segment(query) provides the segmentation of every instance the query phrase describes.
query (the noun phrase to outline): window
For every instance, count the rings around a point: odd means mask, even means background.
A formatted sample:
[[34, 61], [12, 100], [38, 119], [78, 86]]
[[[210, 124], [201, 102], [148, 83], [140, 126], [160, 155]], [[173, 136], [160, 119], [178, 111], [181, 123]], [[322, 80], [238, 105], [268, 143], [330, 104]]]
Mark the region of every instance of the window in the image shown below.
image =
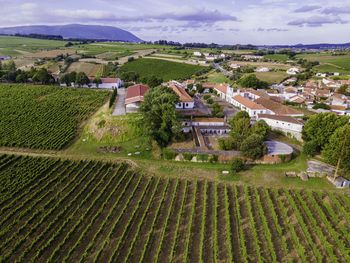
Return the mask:
[[186, 103], [186, 107], [188, 107], [188, 103]]

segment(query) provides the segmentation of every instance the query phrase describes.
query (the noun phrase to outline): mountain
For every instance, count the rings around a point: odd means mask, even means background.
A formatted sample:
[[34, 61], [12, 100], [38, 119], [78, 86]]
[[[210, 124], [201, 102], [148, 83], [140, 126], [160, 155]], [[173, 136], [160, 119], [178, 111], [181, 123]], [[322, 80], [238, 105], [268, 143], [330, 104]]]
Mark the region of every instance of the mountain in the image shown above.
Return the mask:
[[280, 49], [283, 48], [287, 48], [308, 49], [349, 49], [350, 47], [350, 43], [342, 43], [336, 44], [324, 43], [321, 43], [317, 44], [306, 44], [288, 45], [267, 45], [259, 46], [257, 47], [268, 48], [276, 48]]
[[136, 36], [129, 32], [116, 27], [108, 26], [90, 25], [72, 24], [67, 25], [47, 26], [44, 25], [26, 26], [9, 27], [5, 28], [0, 28], [0, 34], [12, 35], [17, 34], [32, 34], [55, 35], [60, 35], [66, 39], [70, 38], [83, 39], [92, 39], [97, 40], [101, 39], [106, 40], [122, 41], [131, 42], [142, 42], [142, 40]]

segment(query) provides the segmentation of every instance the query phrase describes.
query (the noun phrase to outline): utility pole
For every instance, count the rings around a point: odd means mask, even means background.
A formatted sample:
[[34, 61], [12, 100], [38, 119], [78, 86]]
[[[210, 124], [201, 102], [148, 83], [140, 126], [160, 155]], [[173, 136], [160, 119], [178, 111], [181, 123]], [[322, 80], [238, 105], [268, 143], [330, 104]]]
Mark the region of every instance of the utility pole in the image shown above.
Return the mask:
[[338, 172], [342, 157], [343, 156], [346, 144], [347, 137], [350, 130], [350, 118], [349, 121], [347, 125], [347, 127], [345, 131], [345, 136], [344, 141], [343, 141], [341, 150], [338, 160], [335, 172], [334, 174], [333, 181], [335, 181]]

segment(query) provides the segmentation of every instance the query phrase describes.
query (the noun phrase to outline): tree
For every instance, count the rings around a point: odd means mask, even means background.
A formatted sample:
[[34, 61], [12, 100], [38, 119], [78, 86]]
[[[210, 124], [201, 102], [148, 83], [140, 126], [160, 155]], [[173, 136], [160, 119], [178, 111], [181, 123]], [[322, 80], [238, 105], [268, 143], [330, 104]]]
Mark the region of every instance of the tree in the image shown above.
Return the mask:
[[244, 167], [244, 163], [242, 159], [240, 158], [233, 158], [231, 162], [231, 167], [230, 167], [232, 172], [235, 173], [240, 172]]
[[264, 156], [267, 152], [267, 147], [264, 143], [264, 139], [263, 136], [256, 134], [252, 134], [243, 141], [240, 146], [240, 150], [243, 155], [243, 156], [247, 157], [251, 159], [258, 159]]
[[[340, 166], [350, 172], [350, 128], [346, 126], [350, 125], [350, 124], [349, 124], [338, 128], [331, 137], [330, 136], [329, 142], [325, 147], [322, 152], [322, 155], [327, 163], [334, 165], [337, 165], [338, 159], [340, 157], [341, 157], [341, 161]], [[345, 140], [345, 136], [346, 136], [346, 141], [343, 140]], [[341, 149], [344, 147], [344, 150]], [[348, 132], [347, 137], [346, 135]], [[339, 155], [342, 154], [341, 156]]]
[[146, 85], [147, 84], [152, 88], [153, 88], [162, 84], [163, 83], [163, 79], [161, 78], [159, 78], [154, 75], [153, 75], [148, 78], [147, 79]]
[[137, 73], [133, 72], [124, 72], [122, 73], [120, 78], [126, 82], [135, 81], [137, 81], [138, 77], [139, 77]]
[[318, 151], [319, 151], [317, 142], [314, 140], [306, 142], [305, 143], [303, 147], [303, 151], [306, 155], [311, 157], [315, 156]]
[[349, 86], [346, 84], [343, 85], [339, 88], [337, 92], [344, 95], [349, 96], [350, 96], [350, 92], [348, 90]]
[[344, 126], [348, 122], [349, 116], [338, 116], [333, 113], [320, 113], [310, 117], [306, 122], [303, 129], [302, 133], [302, 137], [304, 141], [308, 142], [309, 141], [313, 141], [317, 142], [318, 150], [322, 150], [325, 145], [328, 144], [330, 138], [337, 128]]
[[243, 140], [249, 136], [251, 132], [250, 129], [250, 118], [248, 113], [244, 111], [240, 111], [242, 112], [239, 112], [229, 121], [231, 129], [230, 134], [233, 140], [235, 145], [234, 149], [239, 149], [240, 145], [243, 141]]
[[75, 83], [76, 82], [77, 72], [73, 71], [71, 72], [70, 72], [68, 76], [69, 76], [69, 83]]
[[77, 72], [76, 79], [75, 84], [76, 84], [80, 87], [84, 85], [88, 85], [90, 82], [89, 78], [87, 76], [84, 72], [79, 72], [78, 74]]
[[50, 74], [46, 68], [40, 68], [34, 75], [32, 79], [33, 81], [37, 82], [41, 82], [43, 84], [53, 84], [55, 81], [51, 74]]
[[92, 82], [96, 85], [97, 89], [101, 83], [102, 85], [102, 81], [101, 78], [97, 77], [95, 77]]
[[66, 84], [67, 87], [71, 85], [70, 77], [70, 73], [65, 73], [67, 74], [63, 74], [60, 78], [59, 82], [62, 84]]
[[268, 136], [271, 131], [271, 129], [269, 125], [263, 120], [259, 120], [259, 121], [254, 123], [251, 128], [252, 132], [252, 133], [260, 135], [265, 139], [267, 139]]
[[243, 88], [263, 89], [267, 89], [268, 87], [268, 83], [260, 80], [257, 78], [255, 74], [251, 74], [249, 75], [244, 77], [237, 81]]
[[16, 77], [16, 82], [21, 83], [27, 82], [28, 78], [27, 74], [24, 72], [19, 73]]
[[175, 104], [180, 102], [178, 95], [174, 91], [167, 87], [162, 86], [158, 86], [148, 91], [144, 96], [144, 101], [138, 111], [143, 115], [140, 124], [144, 126], [145, 133], [155, 140], [160, 147], [165, 147], [171, 141], [173, 137], [181, 132], [181, 123], [179, 119], [179, 115], [175, 108]]

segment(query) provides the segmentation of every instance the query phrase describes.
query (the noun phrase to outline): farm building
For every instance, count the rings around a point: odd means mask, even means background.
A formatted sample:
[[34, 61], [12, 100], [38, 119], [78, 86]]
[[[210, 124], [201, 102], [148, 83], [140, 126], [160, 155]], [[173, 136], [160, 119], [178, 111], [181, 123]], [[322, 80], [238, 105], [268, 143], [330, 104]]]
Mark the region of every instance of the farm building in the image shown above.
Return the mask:
[[278, 103], [269, 99], [266, 99], [261, 97], [261, 98], [255, 100], [255, 104], [256, 103], [263, 106], [263, 107], [267, 109], [265, 113], [270, 114], [276, 115], [291, 116], [300, 116], [303, 114], [302, 113], [290, 107], [283, 105], [280, 103]]
[[137, 111], [137, 110], [140, 106], [141, 102], [145, 101], [144, 100], [144, 95], [150, 88], [150, 87], [139, 84], [129, 87], [128, 88], [126, 94], [125, 100], [125, 104], [126, 112], [128, 113]]
[[247, 98], [240, 96], [242, 95], [237, 95], [232, 98], [232, 104], [242, 110], [247, 111], [250, 117], [256, 117], [259, 115], [257, 114], [262, 114], [266, 113], [266, 108], [252, 101]]
[[[122, 81], [118, 78], [100, 78], [102, 83], [98, 85], [98, 88], [103, 89], [109, 89], [120, 88], [122, 83], [120, 82]], [[93, 81], [93, 78], [89, 78], [90, 82], [90, 86], [93, 88], [97, 88], [95, 83], [91, 82]]]
[[179, 97], [180, 101], [179, 103], [175, 105], [176, 109], [193, 109], [194, 107], [194, 99], [186, 92], [184, 88], [183, 88], [178, 85], [172, 84], [168, 87], [171, 88]]

